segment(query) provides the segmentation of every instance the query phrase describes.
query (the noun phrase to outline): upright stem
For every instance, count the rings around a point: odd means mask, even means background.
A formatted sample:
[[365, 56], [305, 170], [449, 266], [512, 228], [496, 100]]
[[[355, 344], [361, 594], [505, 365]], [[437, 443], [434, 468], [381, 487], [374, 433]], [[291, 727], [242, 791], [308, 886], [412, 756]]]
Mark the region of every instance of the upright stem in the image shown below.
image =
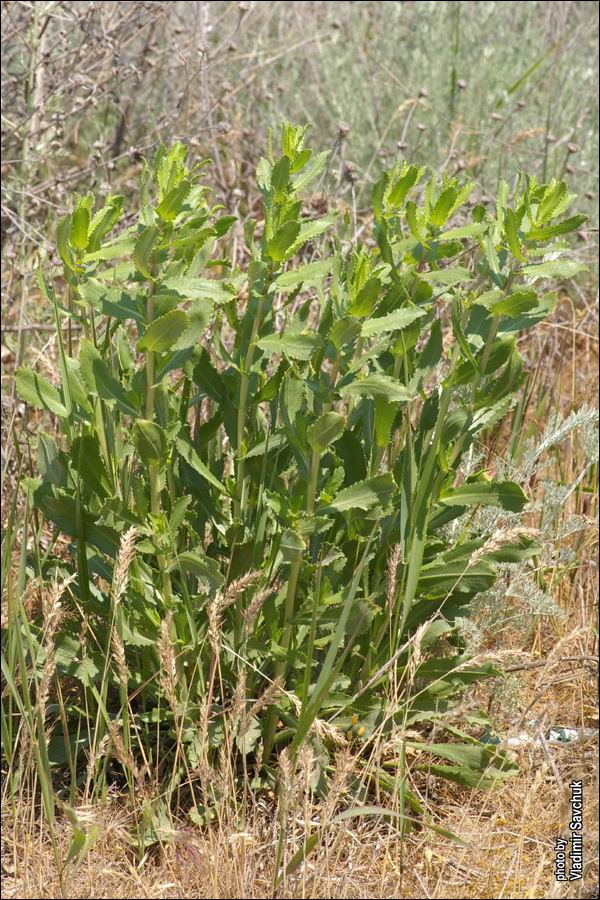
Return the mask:
[[238, 465], [237, 473], [238, 489], [238, 495], [234, 502], [234, 515], [237, 519], [244, 510], [244, 493], [245, 461], [241, 455], [246, 420], [249, 386], [249, 371], [253, 363], [254, 356], [255, 342], [258, 335], [264, 307], [264, 297], [261, 297], [253, 324], [249, 345], [246, 354], [240, 384], [240, 392], [237, 423], [237, 443]]
[[[147, 420], [152, 421], [154, 416], [154, 356], [152, 351], [146, 351], [146, 393], [145, 412]], [[151, 513], [157, 517], [161, 511], [159, 483], [159, 469], [157, 463], [150, 463], [148, 467], [151, 499]], [[157, 560], [162, 582], [165, 605], [170, 607], [172, 599], [171, 579], [167, 569], [166, 561], [164, 555], [157, 553]], [[150, 282], [147, 301], [146, 318], [148, 326], [153, 321], [154, 313], [154, 283]]]
[[307, 494], [307, 515], [314, 515], [316, 493], [319, 469], [320, 455], [317, 451], [313, 451], [311, 459], [310, 470]]

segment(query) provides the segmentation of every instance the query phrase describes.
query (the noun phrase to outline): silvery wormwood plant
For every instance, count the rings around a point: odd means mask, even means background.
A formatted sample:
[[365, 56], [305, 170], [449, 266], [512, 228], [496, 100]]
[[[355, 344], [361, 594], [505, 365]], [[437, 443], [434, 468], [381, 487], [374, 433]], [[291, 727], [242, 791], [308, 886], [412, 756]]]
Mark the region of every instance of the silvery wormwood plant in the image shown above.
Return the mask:
[[[211, 766], [225, 741], [243, 767], [260, 752], [261, 777], [272, 778], [274, 751], [286, 745], [293, 758], [305, 741], [318, 741], [321, 761], [331, 740], [365, 741], [423, 723], [439, 722], [469, 683], [496, 672], [491, 663], [466, 656], [456, 621], [467, 616], [471, 600], [494, 585], [497, 564], [523, 562], [540, 552], [530, 532], [513, 524], [528, 499], [517, 482], [491, 479], [484, 467], [461, 477], [461, 460], [509, 414], [525, 370], [516, 337], [551, 313], [556, 297], [543, 289], [549, 280], [572, 276], [578, 269], [561, 237], [580, 226], [584, 216], [563, 217], [573, 198], [564, 183], [520, 177], [513, 193], [501, 182], [494, 210], [467, 203], [473, 187], [405, 164], [382, 174], [373, 191], [372, 237], [363, 244], [347, 238], [350, 222], [307, 215], [301, 195], [326, 166], [327, 157], [306, 147], [306, 129], [283, 124], [280, 149], [259, 162], [256, 179], [264, 201], [263, 219], [242, 223], [248, 263], [233, 269], [226, 256], [234, 217], [209, 203], [204, 164], [188, 165], [184, 145], [161, 148], [142, 173], [140, 212], [121, 227], [125, 198], [111, 195], [97, 212], [93, 195], [78, 197], [73, 212], [61, 220], [56, 238], [64, 272], [55, 282], [40, 274], [39, 286], [57, 321], [59, 387], [25, 366], [15, 375], [21, 399], [56, 416], [61, 434], [37, 437], [37, 476], [24, 479], [27, 517], [22, 580], [73, 577], [53, 639], [57, 676], [80, 685], [58, 720], [44, 760], [68, 760], [74, 781], [107, 734], [123, 733], [125, 751], [180, 785], [201, 764]], [[426, 747], [440, 762], [426, 769], [463, 783], [486, 787], [515, 769], [496, 748], [490, 749], [453, 728], [452, 741]], [[14, 601], [9, 652], [40, 675], [47, 652], [42, 620], [26, 622]], [[484, 507], [496, 507], [510, 518], [510, 529], [482, 537], [468, 523]], [[13, 748], [18, 729], [5, 719], [4, 742]], [[40, 513], [51, 534], [48, 547], [39, 543]], [[419, 801], [407, 790], [405, 800], [417, 811]], [[384, 787], [395, 782], [383, 769], [379, 776]], [[106, 766], [99, 763], [92, 777], [106, 777]], [[446, 527], [461, 517], [460, 530]]]

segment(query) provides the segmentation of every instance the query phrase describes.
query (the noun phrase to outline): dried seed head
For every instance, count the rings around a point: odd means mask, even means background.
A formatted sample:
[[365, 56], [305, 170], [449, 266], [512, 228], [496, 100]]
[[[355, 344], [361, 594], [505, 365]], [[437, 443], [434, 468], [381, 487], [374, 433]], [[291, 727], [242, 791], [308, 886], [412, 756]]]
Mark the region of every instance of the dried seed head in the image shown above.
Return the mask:
[[218, 595], [214, 600], [210, 601], [207, 608], [208, 620], [208, 641], [215, 656], [219, 654], [221, 623], [221, 616], [220, 612], [221, 608]]
[[133, 526], [122, 535], [114, 569], [112, 589], [114, 602], [119, 603], [123, 596], [126, 590], [129, 578], [129, 570], [132, 562], [135, 556], [135, 543], [137, 539], [137, 529]]
[[348, 135], [350, 131], [350, 127], [348, 123], [344, 121], [340, 121], [338, 125], [338, 138], [343, 139]]
[[275, 584], [257, 593], [252, 599], [248, 607], [243, 613], [246, 634], [249, 634], [252, 627], [265, 601], [271, 593], [280, 589], [281, 583], [277, 581]]
[[158, 647], [161, 669], [161, 685], [166, 698], [175, 716], [177, 717], [177, 706], [176, 685], [177, 681], [176, 658], [169, 632], [172, 619], [170, 611], [161, 623], [161, 632]]
[[429, 95], [428, 89], [424, 87], [422, 87], [419, 91], [419, 95], [418, 93], [419, 98], [427, 98]]
[[387, 593], [386, 597], [388, 613], [391, 617], [394, 605], [396, 585], [397, 570], [401, 560], [401, 546], [398, 542], [394, 547], [388, 559], [388, 563], [386, 572], [387, 588]]
[[111, 638], [112, 656], [120, 683], [123, 688], [127, 690], [129, 679], [129, 674], [126, 659], [125, 647], [116, 627], [112, 628]]
[[580, 148], [577, 144], [573, 142], [568, 142], [567, 147], [569, 154], [575, 154], [579, 152]]
[[275, 700], [281, 693], [283, 689], [283, 678], [277, 677], [267, 688], [259, 698], [253, 703], [248, 712], [243, 718], [240, 728], [240, 734], [243, 736], [247, 731], [250, 725], [252, 718], [259, 715], [262, 710], [267, 708], [272, 705]]
[[464, 90], [467, 86], [467, 81], [461, 78], [457, 82], [457, 87], [462, 90]]
[[514, 543], [524, 540], [533, 540], [539, 536], [539, 532], [535, 529], [530, 528], [523, 526], [518, 526], [510, 529], [500, 529], [493, 533], [481, 547], [472, 554], [469, 563], [469, 568], [475, 565], [482, 557], [495, 551], [508, 544]]
[[220, 603], [220, 609], [221, 611], [237, 601], [247, 589], [260, 579], [262, 573], [258, 570], [247, 573], [230, 583], [222, 596]]
[[342, 174], [343, 179], [349, 183], [353, 185], [357, 183], [358, 179], [358, 174], [356, 166], [352, 162], [347, 162], [344, 166]]

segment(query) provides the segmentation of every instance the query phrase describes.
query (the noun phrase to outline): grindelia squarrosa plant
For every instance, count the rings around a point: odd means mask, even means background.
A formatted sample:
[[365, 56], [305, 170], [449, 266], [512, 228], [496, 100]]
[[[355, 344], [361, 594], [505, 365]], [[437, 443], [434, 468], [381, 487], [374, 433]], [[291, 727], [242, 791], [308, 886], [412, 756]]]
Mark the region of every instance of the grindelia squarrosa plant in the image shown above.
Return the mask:
[[[39, 433], [32, 476], [22, 478], [25, 503], [18, 574], [4, 561], [3, 584], [10, 602], [2, 664], [8, 689], [2, 704], [2, 735], [12, 791], [19, 792], [32, 759], [49, 821], [57, 803], [72, 805], [81, 790], [94, 801], [115, 781], [142, 797], [149, 781], [161, 786], [137, 830], [142, 847], [156, 839], [162, 816], [176, 805], [207, 822], [222, 798], [215, 772], [225, 759], [241, 790], [275, 786], [282, 754], [288, 772], [306, 745], [314, 752], [312, 790], [326, 794], [336, 747], [390, 742], [388, 761], [359, 782], [353, 800], [369, 810], [371, 791], [395, 793], [404, 830], [424, 812], [404, 776], [405, 750], [416, 739], [428, 752], [427, 771], [472, 787], [489, 787], [514, 773], [514, 764], [501, 752], [447, 723], [445, 718], [470, 684], [497, 672], [491, 660], [467, 653], [461, 628], [474, 598], [494, 587], [498, 564], [527, 562], [541, 549], [521, 516], [528, 499], [522, 485], [466, 464], [514, 410], [525, 371], [516, 338], [551, 313], [556, 297], [545, 286], [578, 270], [562, 237], [580, 226], [584, 216], [564, 217], [573, 197], [563, 182], [542, 183], [521, 174], [513, 189], [501, 182], [493, 209], [469, 200], [474, 186], [403, 163], [382, 174], [373, 191], [369, 234], [344, 215], [313, 216], [301, 198], [327, 166], [327, 153], [314, 154], [306, 144], [307, 129], [286, 124], [257, 170], [264, 215], [232, 230], [236, 218], [211, 202], [204, 179], [208, 163], [190, 164], [183, 144], [161, 149], [142, 169], [139, 212], [125, 212], [125, 198], [111, 195], [99, 209], [93, 195], [80, 196], [57, 230], [61, 275], [39, 274], [39, 288], [55, 314], [60, 384], [25, 366], [15, 376], [22, 400], [55, 416], [61, 434]], [[492, 531], [480, 528], [482, 507], [496, 509]], [[25, 601], [45, 584], [41, 608]], [[447, 741], [426, 743], [433, 726]]]

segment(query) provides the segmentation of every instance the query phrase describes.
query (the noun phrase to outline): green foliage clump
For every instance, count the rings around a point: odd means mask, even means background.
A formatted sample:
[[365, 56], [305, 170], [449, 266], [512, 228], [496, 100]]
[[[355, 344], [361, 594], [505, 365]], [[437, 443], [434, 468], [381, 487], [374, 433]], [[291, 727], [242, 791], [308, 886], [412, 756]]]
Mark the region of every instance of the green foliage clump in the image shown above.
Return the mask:
[[[52, 641], [58, 677], [74, 679], [85, 701], [69, 701], [40, 764], [51, 766], [54, 752], [71, 766], [73, 781], [106, 736], [131, 781], [148, 765], [179, 791], [200, 766], [211, 766], [225, 746], [243, 772], [255, 760], [262, 778], [272, 779], [274, 752], [287, 744], [293, 756], [306, 740], [317, 742], [322, 775], [327, 771], [330, 742], [371, 740], [426, 722], [439, 723], [469, 684], [496, 671], [490, 663], [468, 657], [461, 626], [475, 597], [493, 588], [499, 564], [523, 562], [537, 555], [541, 547], [520, 521], [528, 500], [522, 484], [462, 468], [467, 456], [509, 416], [525, 374], [517, 338], [552, 312], [556, 298], [544, 285], [577, 270], [561, 237], [581, 225], [582, 216], [563, 217], [573, 198], [564, 183], [521, 177], [513, 196], [501, 182], [494, 209], [468, 204], [473, 186], [405, 164], [382, 174], [373, 191], [371, 234], [359, 242], [349, 216], [308, 214], [301, 196], [326, 167], [328, 153], [314, 154], [306, 144], [306, 129], [285, 124], [280, 145], [258, 164], [257, 181], [264, 200], [264, 217], [243, 223], [244, 264], [233, 265], [229, 251], [235, 218], [209, 202], [203, 164], [189, 165], [184, 145], [160, 150], [144, 170], [139, 213], [125, 215], [124, 197], [109, 197], [97, 212], [93, 195], [83, 196], [58, 228], [58, 248], [64, 268], [60, 290], [40, 275], [40, 286], [56, 314], [61, 382], [58, 388], [28, 367], [16, 373], [21, 398], [59, 418], [62, 437], [39, 434], [37, 476], [25, 480], [28, 503], [53, 528], [50, 544], [23, 560], [22, 570], [47, 582], [72, 576]], [[514, 771], [509, 761], [453, 728], [453, 742], [430, 744], [428, 770], [464, 784], [486, 786]], [[17, 607], [15, 640], [37, 679], [49, 654], [43, 619], [25, 627]], [[478, 528], [475, 512], [489, 506], [500, 513], [492, 536]], [[89, 776], [101, 782], [108, 772], [101, 754]], [[393, 780], [382, 770], [383, 788]]]

